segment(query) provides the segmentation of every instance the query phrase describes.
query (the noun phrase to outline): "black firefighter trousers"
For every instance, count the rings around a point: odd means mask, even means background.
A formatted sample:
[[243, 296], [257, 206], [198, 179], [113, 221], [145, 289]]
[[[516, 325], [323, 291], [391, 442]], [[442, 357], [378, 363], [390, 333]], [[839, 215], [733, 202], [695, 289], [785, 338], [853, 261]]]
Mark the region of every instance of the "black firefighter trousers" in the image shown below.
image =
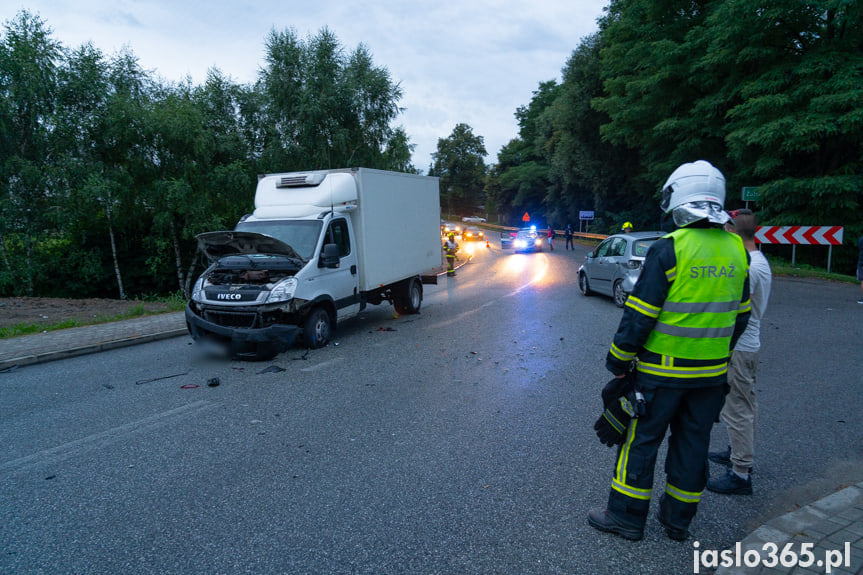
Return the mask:
[[708, 479], [707, 457], [711, 430], [723, 406], [725, 393], [725, 385], [697, 388], [684, 388], [652, 387], [640, 375], [638, 383], [647, 402], [647, 415], [631, 421], [626, 440], [619, 448], [607, 509], [615, 517], [626, 524], [638, 528], [643, 528], [648, 515], [657, 453], [668, 429], [671, 431], [665, 464], [666, 486], [660, 501], [659, 514], [668, 526], [686, 530], [696, 513], [697, 506]]

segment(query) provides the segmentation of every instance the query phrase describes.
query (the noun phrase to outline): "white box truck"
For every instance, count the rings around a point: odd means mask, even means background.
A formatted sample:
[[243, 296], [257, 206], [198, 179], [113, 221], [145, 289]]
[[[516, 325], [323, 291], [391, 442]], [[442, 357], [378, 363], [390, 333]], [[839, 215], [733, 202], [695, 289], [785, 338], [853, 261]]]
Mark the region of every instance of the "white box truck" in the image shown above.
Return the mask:
[[310, 349], [327, 345], [338, 322], [353, 317], [369, 305], [390, 301], [399, 313], [418, 313], [423, 299], [423, 284], [437, 283], [433, 270], [441, 265], [439, 178], [363, 168], [351, 168], [266, 175], [258, 179], [254, 213], [243, 217], [233, 230], [203, 233], [197, 236], [199, 246], [212, 264], [197, 281], [185, 313], [189, 332], [195, 340], [210, 340], [228, 345], [232, 357], [264, 360], [292, 346], [299, 335]]

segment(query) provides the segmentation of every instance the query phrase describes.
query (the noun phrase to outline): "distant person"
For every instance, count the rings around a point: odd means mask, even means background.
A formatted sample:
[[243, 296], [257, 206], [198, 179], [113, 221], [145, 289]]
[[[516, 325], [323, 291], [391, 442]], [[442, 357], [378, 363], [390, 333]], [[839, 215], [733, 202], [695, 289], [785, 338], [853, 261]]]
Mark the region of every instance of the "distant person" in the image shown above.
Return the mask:
[[555, 234], [553, 228], [551, 224], [549, 224], [548, 229], [548, 242], [550, 251], [553, 251], [553, 243]]
[[443, 247], [447, 261], [447, 276], [452, 277], [456, 276], [455, 272], [454, 265], [458, 249], [458, 245], [455, 239], [455, 235], [451, 232]]
[[[565, 230], [566, 250], [573, 249], [574, 251], [573, 236], [574, 234], [571, 225], [568, 224]], [[863, 284], [860, 285], [863, 286]]]
[[623, 314], [606, 359], [606, 367], [614, 376], [602, 393], [605, 410], [593, 426], [602, 443], [619, 446], [606, 507], [589, 510], [588, 523], [596, 529], [633, 540], [642, 539], [653, 492], [654, 470], [660, 446], [668, 435], [664, 470], [666, 475], [656, 517], [670, 539], [685, 540], [707, 480], [707, 462], [711, 430], [723, 407], [728, 355], [745, 329], [750, 313], [747, 252], [740, 237], [722, 230], [730, 216], [723, 210], [726, 193], [725, 178], [719, 170], [704, 160], [681, 165], [671, 174], [662, 189], [660, 207], [665, 214], [672, 214], [677, 230], [653, 242], [642, 265], [641, 274], [625, 304]]
[[634, 230], [632, 223], [628, 221], [622, 225], [622, 233], [630, 233]]
[[[857, 274], [857, 278], [861, 283], [861, 294], [863, 294], [863, 236], [861, 236], [858, 241], [858, 257]], [[858, 301], [859, 304], [863, 304], [863, 296]]]
[[754, 242], [757, 229], [757, 219], [750, 209], [742, 209], [730, 212], [732, 220], [726, 224], [726, 230], [737, 234], [741, 237], [750, 257], [749, 281], [750, 285], [751, 314], [745, 330], [736, 343], [729, 362], [728, 371], [729, 392], [720, 416], [726, 426], [730, 444], [727, 450], [709, 453], [709, 460], [729, 467], [726, 473], [708, 481], [707, 490], [723, 494], [752, 494], [752, 483], [750, 475], [753, 464], [757, 417], [757, 402], [755, 390], [760, 346], [760, 322], [766, 308], [771, 287], [772, 276], [769, 264]]

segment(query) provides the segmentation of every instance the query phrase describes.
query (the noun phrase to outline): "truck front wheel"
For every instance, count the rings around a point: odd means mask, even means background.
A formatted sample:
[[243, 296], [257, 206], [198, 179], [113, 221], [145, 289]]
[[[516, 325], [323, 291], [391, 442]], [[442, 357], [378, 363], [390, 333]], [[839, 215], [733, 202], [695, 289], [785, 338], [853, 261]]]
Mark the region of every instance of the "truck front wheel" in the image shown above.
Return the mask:
[[311, 312], [304, 322], [303, 338], [306, 346], [312, 349], [317, 349], [326, 345], [329, 341], [331, 336], [332, 324], [329, 314], [322, 308], [318, 307]]

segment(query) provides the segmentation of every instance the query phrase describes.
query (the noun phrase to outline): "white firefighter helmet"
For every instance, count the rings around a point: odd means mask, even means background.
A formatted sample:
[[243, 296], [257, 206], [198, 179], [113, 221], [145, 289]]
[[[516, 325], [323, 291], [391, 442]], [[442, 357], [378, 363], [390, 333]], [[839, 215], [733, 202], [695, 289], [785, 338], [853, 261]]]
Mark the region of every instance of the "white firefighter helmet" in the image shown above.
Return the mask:
[[679, 226], [684, 226], [695, 221], [705, 218], [714, 223], [723, 224], [730, 218], [723, 210], [726, 193], [724, 175], [715, 167], [704, 159], [681, 165], [670, 175], [662, 189], [662, 197], [660, 206], [664, 213], [673, 212], [675, 223]]

